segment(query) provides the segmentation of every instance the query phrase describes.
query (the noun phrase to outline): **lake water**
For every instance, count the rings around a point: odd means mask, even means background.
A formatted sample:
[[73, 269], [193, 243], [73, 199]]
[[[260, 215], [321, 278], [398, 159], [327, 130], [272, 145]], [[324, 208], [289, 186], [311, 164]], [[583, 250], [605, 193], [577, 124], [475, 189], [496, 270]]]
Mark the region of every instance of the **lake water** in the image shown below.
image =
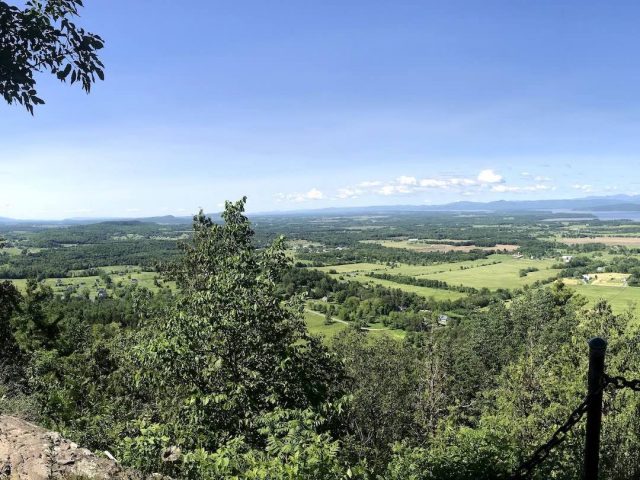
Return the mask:
[[[640, 222], [640, 211], [618, 211], [620, 212], [613, 211], [587, 211], [565, 210], [553, 210], [553, 213], [582, 214], [587, 214], [592, 215], [599, 219], [604, 221], [613, 220], [628, 220], [636, 222]], [[584, 220], [572, 216], [571, 220]], [[552, 219], [556, 221], [561, 221], [566, 219]], [[567, 221], [571, 215], [567, 215]]]
[[640, 211], [634, 211], [612, 212], [603, 212], [599, 211], [597, 212], [578, 212], [581, 213], [589, 213], [595, 216], [599, 219], [604, 221], [609, 220], [630, 220], [636, 222], [640, 222]]

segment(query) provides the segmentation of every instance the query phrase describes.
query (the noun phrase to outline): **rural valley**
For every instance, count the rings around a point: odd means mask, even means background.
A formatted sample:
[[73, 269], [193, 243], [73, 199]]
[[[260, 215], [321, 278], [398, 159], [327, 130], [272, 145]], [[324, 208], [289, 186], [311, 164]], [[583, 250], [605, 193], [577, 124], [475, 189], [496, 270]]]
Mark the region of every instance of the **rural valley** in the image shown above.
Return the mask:
[[[592, 214], [568, 215], [542, 211], [482, 212], [367, 211], [354, 214], [326, 213], [243, 215], [244, 202], [228, 203], [223, 216], [199, 214], [192, 220], [177, 218], [42, 223], [6, 221], [1, 227], [0, 281], [3, 291], [4, 351], [9, 353], [0, 410], [32, 419], [90, 447], [112, 452], [128, 466], [181, 478], [225, 478], [265, 467], [265, 477], [294, 468], [306, 473], [299, 478], [386, 478], [391, 479], [496, 478], [507, 473], [552, 432], [548, 417], [560, 420], [579, 399], [583, 386], [586, 340], [595, 333], [614, 338], [611, 364], [635, 373], [640, 364], [625, 359], [625, 346], [635, 349], [640, 315], [640, 224], [626, 220], [600, 220]], [[570, 479], [579, 473], [580, 437], [567, 439], [561, 456], [537, 469], [541, 479], [562, 469]], [[606, 422], [622, 422], [638, 402], [613, 396]], [[249, 401], [263, 403], [246, 426], [226, 425], [234, 415], [246, 415], [243, 405]], [[284, 354], [292, 370], [270, 371], [269, 360], [252, 355], [266, 349], [276, 362]], [[297, 446], [294, 455], [263, 452], [263, 442]], [[605, 448], [603, 454], [610, 472], [631, 467]], [[277, 422], [250, 441], [246, 436], [263, 422]], [[288, 409], [269, 413], [268, 398], [278, 398]], [[174, 463], [159, 460], [178, 448], [182, 453]], [[201, 440], [183, 436], [202, 428], [208, 432]], [[309, 422], [284, 436], [278, 428], [293, 428], [300, 421]], [[213, 433], [223, 431], [233, 440], [217, 439]], [[262, 313], [241, 317], [246, 308]], [[229, 376], [236, 379], [226, 386], [218, 383]], [[544, 390], [531, 396], [532, 383]], [[304, 389], [289, 398], [291, 387]], [[287, 390], [278, 391], [285, 374]], [[214, 345], [217, 353], [202, 355]], [[308, 435], [320, 435], [310, 445]], [[548, 375], [568, 369], [561, 377]], [[423, 472], [406, 475], [414, 467]], [[310, 387], [324, 390], [302, 393]]]

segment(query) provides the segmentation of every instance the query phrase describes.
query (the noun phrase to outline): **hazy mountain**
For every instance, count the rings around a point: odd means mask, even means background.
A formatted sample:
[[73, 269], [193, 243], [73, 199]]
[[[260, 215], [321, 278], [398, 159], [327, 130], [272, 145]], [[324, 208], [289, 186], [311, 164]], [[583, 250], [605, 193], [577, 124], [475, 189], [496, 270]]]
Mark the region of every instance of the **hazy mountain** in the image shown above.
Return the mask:
[[[482, 202], [462, 201], [437, 205], [389, 205], [354, 207], [340, 207], [287, 211], [260, 212], [249, 216], [300, 215], [339, 215], [362, 214], [383, 214], [391, 212], [470, 212], [474, 211], [497, 212], [510, 212], [549, 211], [554, 210], [584, 212], [603, 212], [640, 211], [640, 195], [614, 195], [608, 196], [567, 199], [527, 200], [503, 200], [488, 202]], [[121, 217], [99, 217], [71, 218], [59, 220], [39, 220], [35, 219], [25, 220], [0, 217], [0, 225], [23, 224], [54, 225], [73, 225], [115, 221], [128, 221], [133, 220], [147, 223], [170, 224], [190, 224], [193, 216], [181, 216], [165, 215], [161, 216], [131, 218]], [[219, 218], [219, 213], [207, 214], [213, 218]]]
[[[342, 214], [354, 214], [400, 212], [470, 212], [474, 211], [497, 212], [507, 212], [552, 211], [552, 210], [585, 212], [594, 211], [631, 211], [636, 207], [640, 210], [640, 196], [617, 195], [602, 197], [587, 197], [575, 199], [520, 200], [503, 200], [488, 202], [482, 202], [462, 201], [437, 205], [401, 205], [354, 207], [337, 207], [299, 211], [275, 212], [265, 212], [264, 215], [275, 214], [281, 215], [286, 214], [327, 214], [331, 215]], [[618, 210], [623, 204], [625, 209]]]

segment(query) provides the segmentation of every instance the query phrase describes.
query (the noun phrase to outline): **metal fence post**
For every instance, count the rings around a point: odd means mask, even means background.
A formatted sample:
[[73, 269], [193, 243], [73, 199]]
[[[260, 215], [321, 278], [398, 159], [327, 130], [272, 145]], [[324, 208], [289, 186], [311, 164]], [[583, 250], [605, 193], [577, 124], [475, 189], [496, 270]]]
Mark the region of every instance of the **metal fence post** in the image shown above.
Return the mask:
[[602, 410], [602, 400], [603, 394], [601, 388], [603, 380], [605, 355], [607, 344], [604, 339], [596, 337], [589, 341], [588, 393], [591, 397], [587, 410], [586, 432], [584, 456], [584, 463], [583, 480], [598, 480], [599, 455]]

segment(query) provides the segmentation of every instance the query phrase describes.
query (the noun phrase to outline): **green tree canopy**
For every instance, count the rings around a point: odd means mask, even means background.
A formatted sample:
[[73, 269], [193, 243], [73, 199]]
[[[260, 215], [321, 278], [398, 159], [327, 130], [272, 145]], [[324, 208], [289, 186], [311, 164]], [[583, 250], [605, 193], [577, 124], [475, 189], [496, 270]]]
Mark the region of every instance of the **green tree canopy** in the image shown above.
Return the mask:
[[0, 0], [0, 93], [9, 104], [20, 103], [32, 114], [34, 106], [45, 102], [37, 94], [34, 73], [39, 72], [49, 72], [56, 75], [58, 79], [64, 82], [69, 78], [71, 84], [78, 82], [87, 93], [97, 78], [104, 80], [103, 65], [97, 55], [97, 51], [103, 48], [103, 40], [97, 35], [87, 32], [73, 23], [71, 19], [78, 16], [78, 8], [83, 6], [82, 0], [27, 0], [23, 9]]
[[129, 362], [136, 381], [135, 394], [154, 399], [153, 407], [146, 415], [135, 444], [148, 444], [144, 437], [147, 433], [178, 445], [186, 452], [202, 449], [213, 452], [231, 438], [241, 436], [252, 446], [264, 446], [264, 438], [258, 431], [258, 419], [276, 409], [319, 409], [335, 396], [332, 386], [338, 384], [339, 364], [318, 339], [308, 334], [303, 319], [303, 296], [294, 296], [282, 302], [277, 294], [278, 280], [290, 266], [282, 237], [265, 249], [257, 249], [252, 243], [253, 231], [244, 211], [245, 199], [235, 203], [227, 202], [222, 224], [217, 224], [202, 213], [194, 217], [193, 238], [183, 245], [184, 258], [168, 268], [168, 276], [176, 281], [181, 292], [179, 300], [158, 318], [150, 320], [136, 337]]

